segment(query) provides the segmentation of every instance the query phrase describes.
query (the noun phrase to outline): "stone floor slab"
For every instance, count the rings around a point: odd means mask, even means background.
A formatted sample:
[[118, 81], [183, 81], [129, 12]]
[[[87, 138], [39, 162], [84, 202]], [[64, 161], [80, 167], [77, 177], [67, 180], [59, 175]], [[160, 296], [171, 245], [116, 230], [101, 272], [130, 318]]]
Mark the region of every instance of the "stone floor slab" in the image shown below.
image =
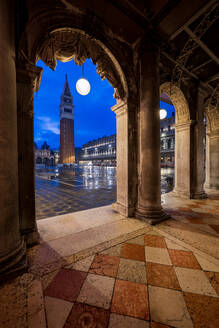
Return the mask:
[[111, 311], [116, 313], [130, 316], [141, 319], [148, 320], [149, 318], [149, 313], [147, 295], [147, 288], [145, 285], [127, 281], [120, 280], [116, 280], [113, 297]]
[[218, 314], [219, 304], [219, 299], [207, 296], [194, 294], [192, 293], [186, 293], [188, 292], [184, 293], [184, 298], [186, 303], [195, 327], [200, 328], [212, 328], [219, 327], [219, 318]]
[[121, 252], [122, 244], [119, 244], [117, 245], [104, 250], [101, 252], [100, 253], [100, 254], [104, 254], [112, 256], [120, 256]]
[[149, 286], [149, 298], [151, 319], [156, 322], [162, 323], [168, 325], [179, 328], [193, 328], [193, 325], [182, 294], [181, 292], [170, 289], [162, 288], [153, 286]]
[[146, 234], [144, 238], [145, 242], [145, 246], [156, 247], [162, 248], [166, 248], [167, 247], [165, 241], [165, 239], [164, 238], [160, 236], [156, 236], [148, 234]]
[[144, 245], [144, 235], [140, 235], [142, 236], [139, 236], [135, 238], [131, 239], [127, 241], [128, 243], [133, 244]]
[[121, 256], [124, 258], [130, 259], [134, 260], [145, 261], [145, 251], [144, 246], [140, 245], [134, 244], [125, 243], [122, 248]]
[[78, 295], [86, 277], [86, 273], [80, 271], [68, 269], [64, 269], [58, 272], [58, 273], [46, 289], [45, 291], [45, 295], [48, 296], [62, 299], [70, 302], [74, 302], [76, 299]]
[[147, 281], [149, 285], [151, 285], [168, 288], [174, 289], [181, 290], [176, 274], [173, 267], [168, 265], [159, 264], [155, 263], [147, 262], [146, 268], [147, 276]]
[[219, 273], [215, 272], [205, 272], [205, 273], [209, 280], [212, 286], [215, 290], [219, 297]]
[[102, 276], [89, 273], [84, 283], [79, 295], [77, 299], [78, 302], [84, 303], [95, 306], [100, 307], [105, 309], [109, 309], [111, 302], [113, 291], [113, 290], [115, 279], [110, 277]]
[[120, 260], [120, 258], [115, 256], [111, 256], [103, 254], [100, 254], [96, 255], [91, 265], [89, 272], [92, 273], [101, 275], [105, 275], [111, 277], [116, 277]]
[[197, 254], [194, 254], [199, 263], [201, 267], [204, 271], [209, 271], [218, 272], [219, 274], [219, 265], [215, 265], [217, 264], [211, 262]]
[[84, 327], [91, 328], [96, 327], [107, 328], [108, 324], [109, 316], [110, 315], [109, 311], [99, 308], [84, 304], [75, 303], [69, 316], [64, 327], [65, 328], [86, 328]]
[[73, 269], [81, 271], [88, 272], [91, 264], [93, 262], [94, 256], [94, 255], [87, 257], [83, 259], [72, 264], [70, 267]]
[[165, 243], [166, 241], [167, 247], [168, 249], [172, 249], [181, 250], [188, 251], [187, 249], [180, 245], [175, 243], [171, 240], [167, 238], [165, 238]]
[[217, 297], [216, 291], [213, 288], [204, 272], [200, 270], [189, 269], [185, 268], [181, 268], [177, 267], [175, 269], [177, 277], [178, 278], [181, 289], [185, 292], [197, 293], [198, 294]]
[[168, 253], [167, 249], [154, 247], [150, 247], [146, 246], [145, 249], [145, 253], [146, 261], [149, 262], [157, 263], [162, 264], [170, 265], [172, 264]]
[[132, 260], [121, 258], [120, 260], [117, 277], [119, 279], [131, 281], [139, 283], [146, 283], [146, 269], [145, 264], [144, 262]]
[[110, 318], [109, 324], [108, 328], [129, 328], [127, 327], [134, 328], [149, 328], [149, 323], [145, 321], [131, 317], [117, 314], [115, 313], [111, 313]]
[[58, 328], [63, 327], [72, 308], [73, 305], [74, 304], [63, 300], [51, 297], [46, 296], [45, 299], [45, 304], [48, 328]]
[[179, 267], [189, 268], [196, 269], [201, 269], [201, 268], [198, 262], [192, 252], [189, 252], [181, 250], [173, 250], [169, 249], [169, 254], [173, 265]]

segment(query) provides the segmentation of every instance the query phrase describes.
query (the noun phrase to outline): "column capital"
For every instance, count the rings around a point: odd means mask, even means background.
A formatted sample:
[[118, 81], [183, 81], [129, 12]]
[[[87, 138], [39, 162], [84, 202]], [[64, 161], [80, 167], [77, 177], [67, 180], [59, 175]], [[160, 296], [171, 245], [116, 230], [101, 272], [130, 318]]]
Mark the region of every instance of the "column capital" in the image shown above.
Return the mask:
[[120, 102], [119, 102], [115, 105], [111, 107], [111, 109], [116, 115], [117, 116], [123, 115], [124, 114], [128, 112], [128, 108], [127, 101], [123, 102], [124, 101]]
[[16, 77], [17, 83], [26, 84], [31, 84], [33, 89], [34, 89], [34, 93], [38, 91], [40, 87], [43, 68], [36, 66], [30, 63], [25, 62], [21, 62], [17, 61], [16, 64]]

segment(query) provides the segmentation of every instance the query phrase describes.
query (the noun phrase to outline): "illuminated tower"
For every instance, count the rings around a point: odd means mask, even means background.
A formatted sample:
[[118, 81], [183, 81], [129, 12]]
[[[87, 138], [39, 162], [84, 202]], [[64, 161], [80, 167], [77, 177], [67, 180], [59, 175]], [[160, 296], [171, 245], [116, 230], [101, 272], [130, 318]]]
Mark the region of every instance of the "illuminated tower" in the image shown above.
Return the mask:
[[75, 162], [75, 158], [74, 135], [74, 112], [73, 99], [68, 82], [67, 77], [67, 73], [66, 75], [63, 93], [61, 94], [60, 113], [60, 163], [64, 164], [65, 163], [73, 163]]

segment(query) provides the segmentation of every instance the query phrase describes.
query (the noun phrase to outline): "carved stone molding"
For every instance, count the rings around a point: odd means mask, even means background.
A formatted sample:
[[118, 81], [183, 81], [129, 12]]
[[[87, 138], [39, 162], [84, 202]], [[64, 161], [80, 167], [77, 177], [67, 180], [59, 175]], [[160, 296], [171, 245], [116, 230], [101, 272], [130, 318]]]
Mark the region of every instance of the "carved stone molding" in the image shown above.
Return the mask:
[[17, 90], [18, 115], [24, 115], [31, 118], [33, 117], [33, 102], [34, 92], [39, 90], [41, 79], [43, 69], [34, 65], [32, 65], [28, 63], [17, 63], [16, 68]]
[[127, 95], [123, 84], [112, 60], [101, 47], [95, 39], [90, 37], [84, 33], [74, 30], [67, 29], [51, 32], [41, 46], [38, 55], [51, 69], [55, 70], [56, 66], [56, 61], [59, 60], [63, 62], [69, 61], [73, 59], [77, 65], [81, 65], [87, 60], [85, 59], [91, 58], [92, 62], [96, 65], [96, 70], [103, 81], [106, 77], [109, 82], [115, 89], [114, 97], [117, 99], [124, 99]]
[[216, 107], [208, 107], [205, 112], [206, 113], [207, 121], [207, 133], [211, 135], [219, 134], [219, 112]]
[[175, 108], [176, 112], [176, 123], [185, 123], [190, 121], [190, 112], [188, 104], [186, 99], [182, 92], [177, 85], [174, 84], [170, 82], [165, 82], [167, 83], [162, 84], [160, 88], [160, 94], [161, 96], [164, 92], [170, 98]]
[[115, 105], [111, 107], [111, 110], [115, 113], [117, 117], [122, 115], [128, 112], [128, 107], [126, 102], [121, 102], [119, 103], [118, 103]]

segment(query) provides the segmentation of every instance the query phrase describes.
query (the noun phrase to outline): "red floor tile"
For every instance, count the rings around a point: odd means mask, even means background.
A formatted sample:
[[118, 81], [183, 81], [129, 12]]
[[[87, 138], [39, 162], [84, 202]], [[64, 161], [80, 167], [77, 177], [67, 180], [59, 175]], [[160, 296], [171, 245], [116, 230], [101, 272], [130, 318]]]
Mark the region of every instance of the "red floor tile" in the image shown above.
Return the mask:
[[159, 323], [155, 322], [151, 322], [151, 326], [149, 327], [154, 328], [171, 328], [171, 327], [164, 324]]
[[195, 224], [204, 224], [203, 220], [200, 218], [190, 217], [186, 217], [186, 218], [190, 223]]
[[75, 303], [67, 320], [64, 326], [64, 328], [94, 328], [96, 327], [107, 328], [110, 314], [109, 311], [84, 304], [79, 303]]
[[129, 259], [137, 260], [141, 261], [145, 261], [145, 247], [141, 245], [125, 243], [123, 246], [121, 253], [121, 257], [123, 257]]
[[145, 245], [148, 246], [152, 247], [167, 248], [166, 243], [164, 238], [160, 236], [150, 235], [149, 234], [144, 236]]
[[92, 273], [109, 276], [112, 277], [116, 277], [120, 260], [120, 258], [115, 256], [104, 255], [100, 254], [101, 255], [96, 255], [90, 268], [89, 272]]
[[194, 269], [201, 269], [200, 265], [199, 264], [194, 255], [190, 252], [185, 251], [181, 250], [174, 250], [168, 249], [171, 260], [173, 265], [177, 267], [191, 268]]
[[181, 290], [175, 271], [173, 267], [168, 265], [164, 265], [155, 263], [147, 262], [146, 267], [147, 277], [147, 281], [149, 285], [152, 285], [161, 287], [170, 288], [174, 289]]
[[75, 301], [79, 293], [83, 283], [86, 277], [86, 273], [84, 272], [73, 270], [68, 269], [64, 269], [58, 272], [58, 273], [47, 288], [46, 288], [45, 292], [45, 296], [47, 296], [59, 298], [68, 301], [72, 302]]
[[148, 320], [149, 316], [148, 311], [148, 304], [147, 289], [146, 285], [133, 282], [125, 281], [121, 280], [117, 280], [115, 286], [113, 298], [112, 303], [111, 311], [120, 314], [122, 314], [142, 319]]
[[219, 306], [219, 298], [216, 298], [202, 295], [185, 292], [184, 294], [184, 298], [189, 312], [192, 319], [193, 320], [194, 328], [214, 328], [219, 327], [219, 318], [218, 314]]
[[207, 276], [211, 284], [219, 296], [219, 273], [211, 272], [205, 272], [205, 273]]
[[219, 225], [210, 225], [211, 229], [212, 227], [219, 235]]

